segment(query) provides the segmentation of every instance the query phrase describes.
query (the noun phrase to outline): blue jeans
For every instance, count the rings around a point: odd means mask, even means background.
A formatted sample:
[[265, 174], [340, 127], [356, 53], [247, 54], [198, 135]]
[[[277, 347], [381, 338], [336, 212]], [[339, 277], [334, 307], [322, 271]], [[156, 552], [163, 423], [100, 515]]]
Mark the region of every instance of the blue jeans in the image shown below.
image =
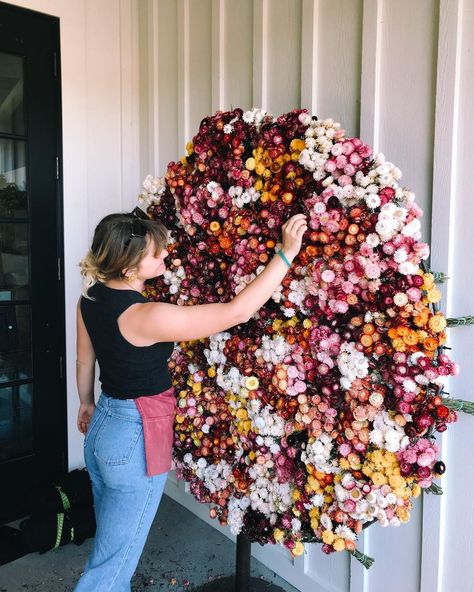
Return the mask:
[[133, 399], [119, 400], [101, 394], [87, 432], [84, 443], [85, 460], [92, 482], [97, 528], [92, 550], [83, 575], [75, 588], [75, 592], [130, 592], [130, 582], [137, 565], [160, 502], [168, 473], [147, 478], [142, 420]]

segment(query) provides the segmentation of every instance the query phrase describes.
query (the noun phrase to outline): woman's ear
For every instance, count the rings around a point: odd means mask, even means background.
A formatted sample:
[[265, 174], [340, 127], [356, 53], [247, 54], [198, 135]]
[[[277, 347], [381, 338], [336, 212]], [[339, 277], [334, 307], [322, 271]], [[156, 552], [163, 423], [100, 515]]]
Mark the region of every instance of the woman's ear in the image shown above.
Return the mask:
[[137, 271], [134, 269], [133, 269], [126, 268], [122, 269], [122, 278], [131, 281], [135, 280], [137, 276]]

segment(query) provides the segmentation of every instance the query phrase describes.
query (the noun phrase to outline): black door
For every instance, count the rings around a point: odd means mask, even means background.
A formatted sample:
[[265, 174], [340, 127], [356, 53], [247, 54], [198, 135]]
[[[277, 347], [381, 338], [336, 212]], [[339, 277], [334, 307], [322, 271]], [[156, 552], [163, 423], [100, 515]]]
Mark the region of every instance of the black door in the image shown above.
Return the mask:
[[25, 497], [35, 485], [47, 480], [66, 468], [66, 393], [64, 371], [64, 289], [62, 279], [62, 196], [60, 174], [60, 90], [59, 67], [59, 19], [0, 2], [0, 523], [23, 515]]

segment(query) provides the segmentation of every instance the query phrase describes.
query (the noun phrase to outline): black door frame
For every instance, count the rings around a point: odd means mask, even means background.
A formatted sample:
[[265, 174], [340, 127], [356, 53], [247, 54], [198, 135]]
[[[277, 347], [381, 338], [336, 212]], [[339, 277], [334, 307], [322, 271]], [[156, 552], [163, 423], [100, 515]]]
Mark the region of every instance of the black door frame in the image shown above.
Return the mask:
[[0, 463], [1, 486], [0, 491], [0, 523], [12, 520], [24, 515], [27, 510], [25, 500], [33, 487], [49, 481], [57, 474], [67, 470], [67, 420], [65, 358], [65, 313], [62, 160], [61, 92], [59, 18], [0, 2], [0, 51], [24, 57], [25, 109], [27, 132], [27, 187], [29, 194], [30, 246], [30, 287], [33, 364], [33, 415], [34, 453]]

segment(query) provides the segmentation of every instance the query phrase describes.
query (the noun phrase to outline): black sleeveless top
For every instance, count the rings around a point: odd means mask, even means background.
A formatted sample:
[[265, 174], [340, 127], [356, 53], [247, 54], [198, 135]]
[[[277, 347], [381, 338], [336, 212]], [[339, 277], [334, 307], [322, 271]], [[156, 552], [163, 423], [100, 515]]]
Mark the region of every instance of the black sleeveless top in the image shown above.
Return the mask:
[[100, 369], [100, 380], [102, 389], [106, 394], [119, 399], [131, 399], [147, 395], [155, 395], [173, 386], [167, 365], [167, 361], [173, 350], [174, 344], [169, 342], [156, 343], [150, 346], [137, 347], [128, 342], [120, 332], [117, 320], [120, 315], [133, 304], [149, 302], [141, 293], [131, 290], [116, 290], [98, 282], [89, 289], [88, 293], [94, 300], [82, 297], [80, 304], [82, 316], [96, 354]]

